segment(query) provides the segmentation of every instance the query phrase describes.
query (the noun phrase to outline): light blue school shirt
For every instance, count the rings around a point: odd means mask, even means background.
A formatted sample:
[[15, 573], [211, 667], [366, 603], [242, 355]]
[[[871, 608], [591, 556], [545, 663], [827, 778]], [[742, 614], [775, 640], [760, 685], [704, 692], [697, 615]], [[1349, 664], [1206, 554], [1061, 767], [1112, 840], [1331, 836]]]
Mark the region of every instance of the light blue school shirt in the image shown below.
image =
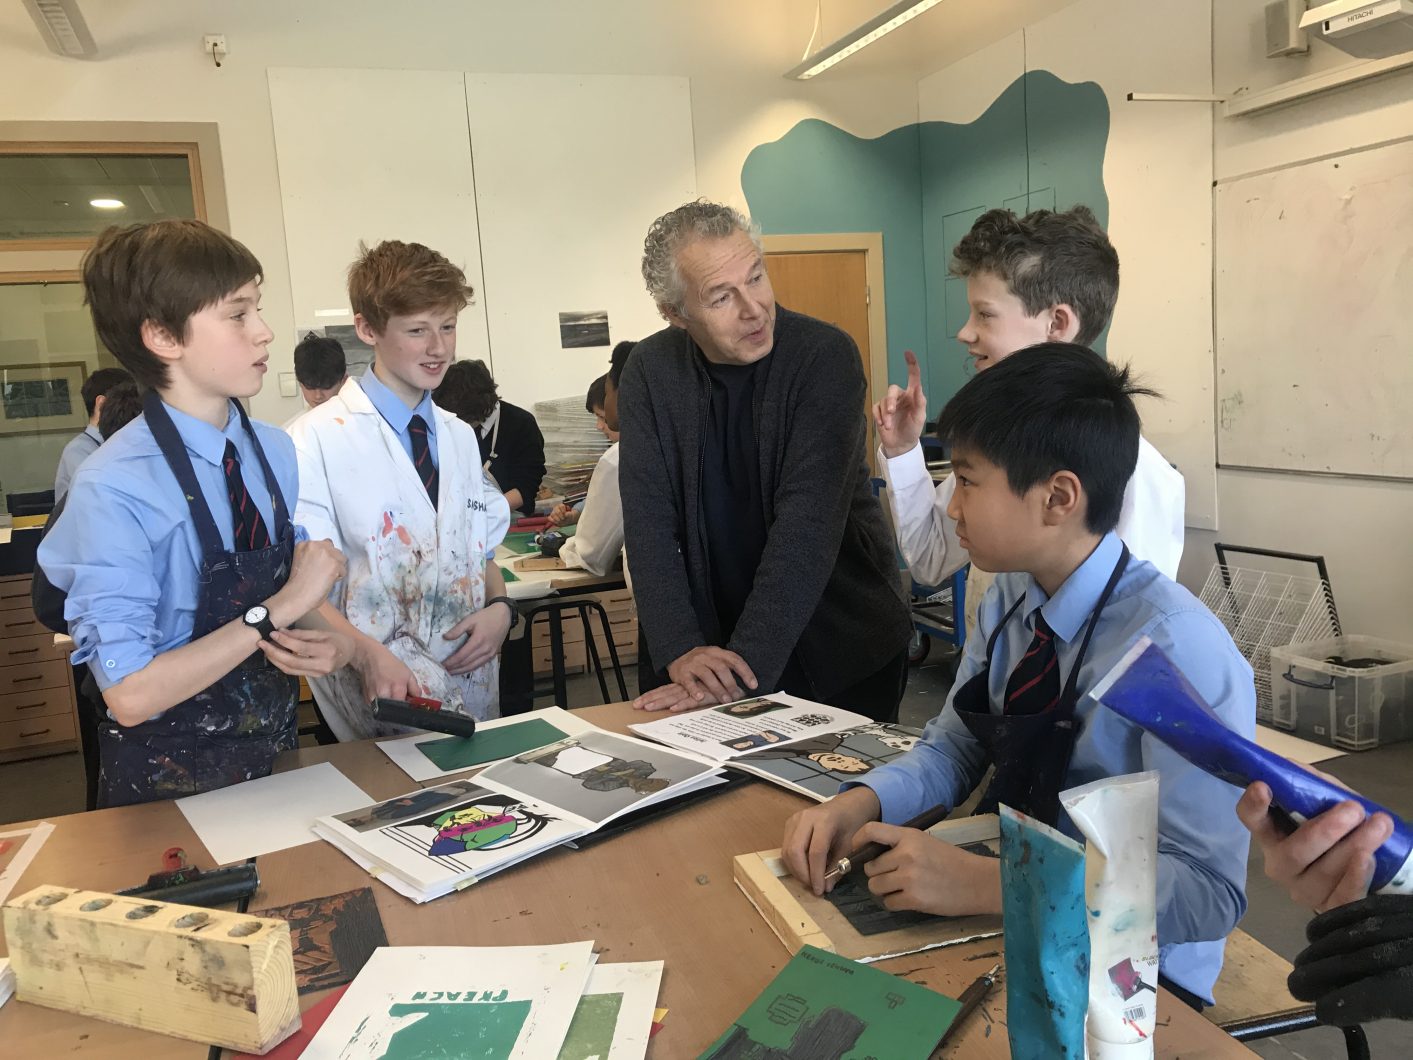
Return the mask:
[[408, 426], [413, 415], [420, 415], [426, 424], [429, 452], [434, 465], [439, 467], [435, 413], [430, 391], [424, 391], [418, 405], [409, 409], [377, 376], [371, 366], [359, 379], [359, 383], [369, 400], [397, 435], [409, 459], [413, 460], [411, 434]]
[[91, 424], [67, 443], [61, 453], [57, 469], [54, 489], [56, 506], [69, 490], [74, 474], [85, 459], [99, 448], [103, 441], [102, 435], [96, 426]]
[[[1208, 1001], [1221, 967], [1225, 939], [1244, 913], [1249, 835], [1234, 813], [1241, 791], [1206, 774], [1139, 728], [1098, 704], [1087, 692], [1146, 634], [1166, 653], [1227, 726], [1249, 739], [1255, 732], [1255, 691], [1251, 669], [1218, 619], [1189, 592], [1146, 562], [1132, 556], [1097, 624], [1079, 675], [1076, 714], [1081, 726], [1063, 788], [1150, 769], [1160, 772], [1157, 886], [1157, 922], [1162, 974]], [[998, 639], [987, 679], [992, 712], [1000, 715], [1009, 674], [1031, 644], [1038, 610], [1055, 633], [1062, 682], [1067, 681], [1090, 617], [1120, 555], [1122, 544], [1111, 532], [1051, 598], [1029, 574], [1001, 574], [982, 599], [975, 635], [969, 636], [952, 693], [984, 668], [985, 643], [1017, 598], [1025, 599]], [[981, 780], [990, 760], [953, 708], [951, 694], [941, 713], [926, 726], [922, 740], [912, 751], [859, 781], [878, 793], [884, 822], [899, 824], [938, 804], [961, 804]], [[1059, 829], [1078, 839], [1079, 833], [1062, 810]]]
[[[64, 613], [77, 648], [70, 657], [74, 664], [87, 663], [102, 691], [145, 667], [155, 656], [188, 643], [193, 636], [202, 551], [186, 498], [161, 452], [143, 414], [112, 436], [75, 474], [66, 508], [39, 546], [36, 559], [54, 585], [68, 594]], [[222, 465], [227, 439], [235, 444], [247, 492], [265, 520], [273, 541], [277, 536], [270, 496], [256, 451], [233, 407], [224, 431], [166, 405], [190, 458], [197, 481], [227, 550], [234, 550], [233, 519]], [[292, 439], [280, 429], [263, 423], [252, 423], [291, 514], [298, 495], [297, 465]]]

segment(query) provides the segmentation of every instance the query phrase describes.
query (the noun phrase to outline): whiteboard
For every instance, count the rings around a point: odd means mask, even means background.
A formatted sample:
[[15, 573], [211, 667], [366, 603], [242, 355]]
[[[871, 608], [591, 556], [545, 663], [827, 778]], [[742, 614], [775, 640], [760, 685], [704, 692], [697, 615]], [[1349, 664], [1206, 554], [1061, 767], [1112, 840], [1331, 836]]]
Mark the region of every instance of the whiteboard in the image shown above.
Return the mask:
[[1221, 465], [1413, 479], [1413, 139], [1220, 182], [1215, 189], [1214, 248], [1218, 415], [1218, 460]]

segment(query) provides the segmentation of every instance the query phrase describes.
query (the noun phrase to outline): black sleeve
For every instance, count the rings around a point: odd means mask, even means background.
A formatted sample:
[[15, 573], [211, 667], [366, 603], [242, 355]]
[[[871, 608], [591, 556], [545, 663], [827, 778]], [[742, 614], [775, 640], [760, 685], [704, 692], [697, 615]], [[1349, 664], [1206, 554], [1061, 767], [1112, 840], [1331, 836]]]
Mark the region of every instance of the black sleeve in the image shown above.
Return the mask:
[[498, 458], [492, 462], [491, 472], [503, 492], [519, 489], [523, 504], [518, 510], [527, 516], [534, 513], [535, 499], [546, 470], [543, 436], [533, 415], [529, 411], [502, 402], [502, 429], [497, 444]]

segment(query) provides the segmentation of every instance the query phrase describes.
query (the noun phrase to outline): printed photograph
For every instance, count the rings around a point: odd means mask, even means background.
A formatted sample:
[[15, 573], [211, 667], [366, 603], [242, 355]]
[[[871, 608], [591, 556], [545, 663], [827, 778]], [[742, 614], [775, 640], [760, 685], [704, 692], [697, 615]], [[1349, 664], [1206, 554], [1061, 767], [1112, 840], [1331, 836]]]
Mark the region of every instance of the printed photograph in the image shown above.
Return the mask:
[[606, 347], [611, 345], [607, 310], [585, 312], [562, 312], [558, 313], [561, 344], [561, 348], [568, 349], [590, 347]]
[[365, 832], [453, 805], [485, 790], [469, 780], [460, 780], [441, 786], [419, 790], [366, 808], [337, 815], [333, 818], [357, 832]]
[[766, 698], [754, 698], [724, 705], [713, 709], [718, 713], [733, 717], [753, 717], [789, 708], [790, 704], [777, 702]]

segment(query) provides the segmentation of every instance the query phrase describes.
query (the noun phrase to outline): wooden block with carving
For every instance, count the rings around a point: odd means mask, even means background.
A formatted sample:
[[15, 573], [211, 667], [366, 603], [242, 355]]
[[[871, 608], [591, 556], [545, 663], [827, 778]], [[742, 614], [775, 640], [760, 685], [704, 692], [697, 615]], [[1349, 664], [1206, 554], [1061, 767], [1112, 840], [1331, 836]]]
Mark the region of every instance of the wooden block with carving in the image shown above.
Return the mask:
[[289, 925], [285, 921], [56, 886], [42, 886], [8, 901], [3, 908], [4, 930], [20, 1000], [190, 1040], [262, 1054], [293, 1033], [300, 1021]]
[[563, 560], [556, 557], [537, 556], [521, 557], [513, 562], [513, 569], [520, 571], [530, 571], [563, 570], [567, 569]]

